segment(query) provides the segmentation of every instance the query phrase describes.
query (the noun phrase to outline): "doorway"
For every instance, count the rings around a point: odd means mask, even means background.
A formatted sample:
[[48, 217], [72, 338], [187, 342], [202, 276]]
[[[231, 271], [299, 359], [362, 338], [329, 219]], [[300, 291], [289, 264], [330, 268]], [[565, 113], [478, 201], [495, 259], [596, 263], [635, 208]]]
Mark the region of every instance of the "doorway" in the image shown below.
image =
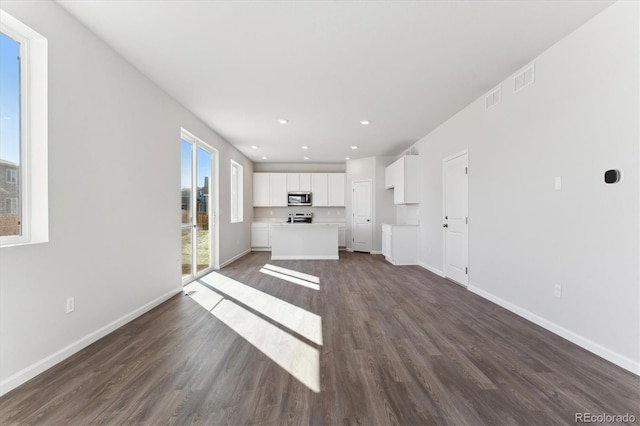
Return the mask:
[[181, 162], [181, 264], [183, 284], [211, 271], [215, 263], [217, 251], [215, 224], [216, 213], [215, 200], [217, 192], [217, 180], [214, 173], [217, 160], [217, 152], [183, 129], [180, 142]]
[[352, 182], [352, 247], [353, 251], [370, 253], [372, 250], [372, 180], [358, 180]]
[[468, 286], [468, 151], [443, 159], [443, 189], [444, 198], [443, 202], [444, 262], [444, 273], [446, 277], [464, 286]]

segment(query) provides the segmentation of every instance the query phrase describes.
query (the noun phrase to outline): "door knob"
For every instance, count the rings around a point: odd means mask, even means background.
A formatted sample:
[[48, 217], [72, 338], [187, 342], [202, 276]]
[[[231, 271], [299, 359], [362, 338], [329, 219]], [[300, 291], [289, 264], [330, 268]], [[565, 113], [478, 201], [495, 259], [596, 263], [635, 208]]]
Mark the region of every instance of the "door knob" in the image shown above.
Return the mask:
[[448, 228], [448, 224], [443, 224], [443, 228]]
[[367, 219], [367, 222], [370, 222], [370, 219]]

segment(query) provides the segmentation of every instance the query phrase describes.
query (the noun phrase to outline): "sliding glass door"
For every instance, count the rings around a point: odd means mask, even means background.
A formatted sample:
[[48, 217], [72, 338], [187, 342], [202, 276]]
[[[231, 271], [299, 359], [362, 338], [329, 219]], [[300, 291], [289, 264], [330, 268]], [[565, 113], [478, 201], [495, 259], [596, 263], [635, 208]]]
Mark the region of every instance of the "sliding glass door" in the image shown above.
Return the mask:
[[182, 264], [182, 276], [184, 282], [189, 281], [195, 277], [212, 269], [214, 257], [214, 211], [215, 184], [214, 179], [215, 152], [193, 137], [183, 134], [181, 141], [181, 238]]

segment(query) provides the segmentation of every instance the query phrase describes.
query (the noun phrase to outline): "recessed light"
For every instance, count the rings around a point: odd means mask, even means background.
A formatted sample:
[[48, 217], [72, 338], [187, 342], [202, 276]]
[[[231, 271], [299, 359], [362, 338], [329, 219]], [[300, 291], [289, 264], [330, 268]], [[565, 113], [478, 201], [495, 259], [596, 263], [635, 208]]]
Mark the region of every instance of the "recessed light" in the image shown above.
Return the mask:
[[345, 157], [345, 160], [349, 160], [352, 158], [348, 157]]
[[308, 150], [309, 147], [305, 145], [300, 147], [304, 150]]
[[288, 122], [288, 120], [286, 119], [278, 119], [277, 122], [281, 124], [287, 124]]
[[262, 158], [263, 160], [267, 160], [268, 157], [264, 156]]
[[350, 149], [354, 150], [358, 149], [358, 146], [354, 146], [356, 145], [350, 147], [352, 148]]
[[258, 146], [254, 145], [250, 147], [255, 150], [259, 148]]
[[361, 119], [360, 124], [365, 125], [365, 126], [370, 124], [370, 121], [368, 120], [362, 120]]
[[304, 160], [309, 160], [309, 157], [306, 156], [302, 158], [304, 158]]

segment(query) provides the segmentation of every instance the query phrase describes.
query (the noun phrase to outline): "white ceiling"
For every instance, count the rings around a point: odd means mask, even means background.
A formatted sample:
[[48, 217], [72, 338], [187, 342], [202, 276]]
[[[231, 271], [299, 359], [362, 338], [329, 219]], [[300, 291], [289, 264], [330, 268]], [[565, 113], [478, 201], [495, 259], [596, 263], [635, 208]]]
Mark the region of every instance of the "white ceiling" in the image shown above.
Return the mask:
[[[609, 0], [501, 1], [310, 1], [110, 0], [59, 0], [60, 4], [140, 70], [254, 162], [302, 162], [305, 155], [314, 163], [344, 162], [345, 157], [360, 158], [375, 155], [396, 155], [613, 2]], [[275, 121], [281, 117], [290, 120], [285, 126]], [[364, 119], [372, 121], [368, 127], [358, 123]]]

